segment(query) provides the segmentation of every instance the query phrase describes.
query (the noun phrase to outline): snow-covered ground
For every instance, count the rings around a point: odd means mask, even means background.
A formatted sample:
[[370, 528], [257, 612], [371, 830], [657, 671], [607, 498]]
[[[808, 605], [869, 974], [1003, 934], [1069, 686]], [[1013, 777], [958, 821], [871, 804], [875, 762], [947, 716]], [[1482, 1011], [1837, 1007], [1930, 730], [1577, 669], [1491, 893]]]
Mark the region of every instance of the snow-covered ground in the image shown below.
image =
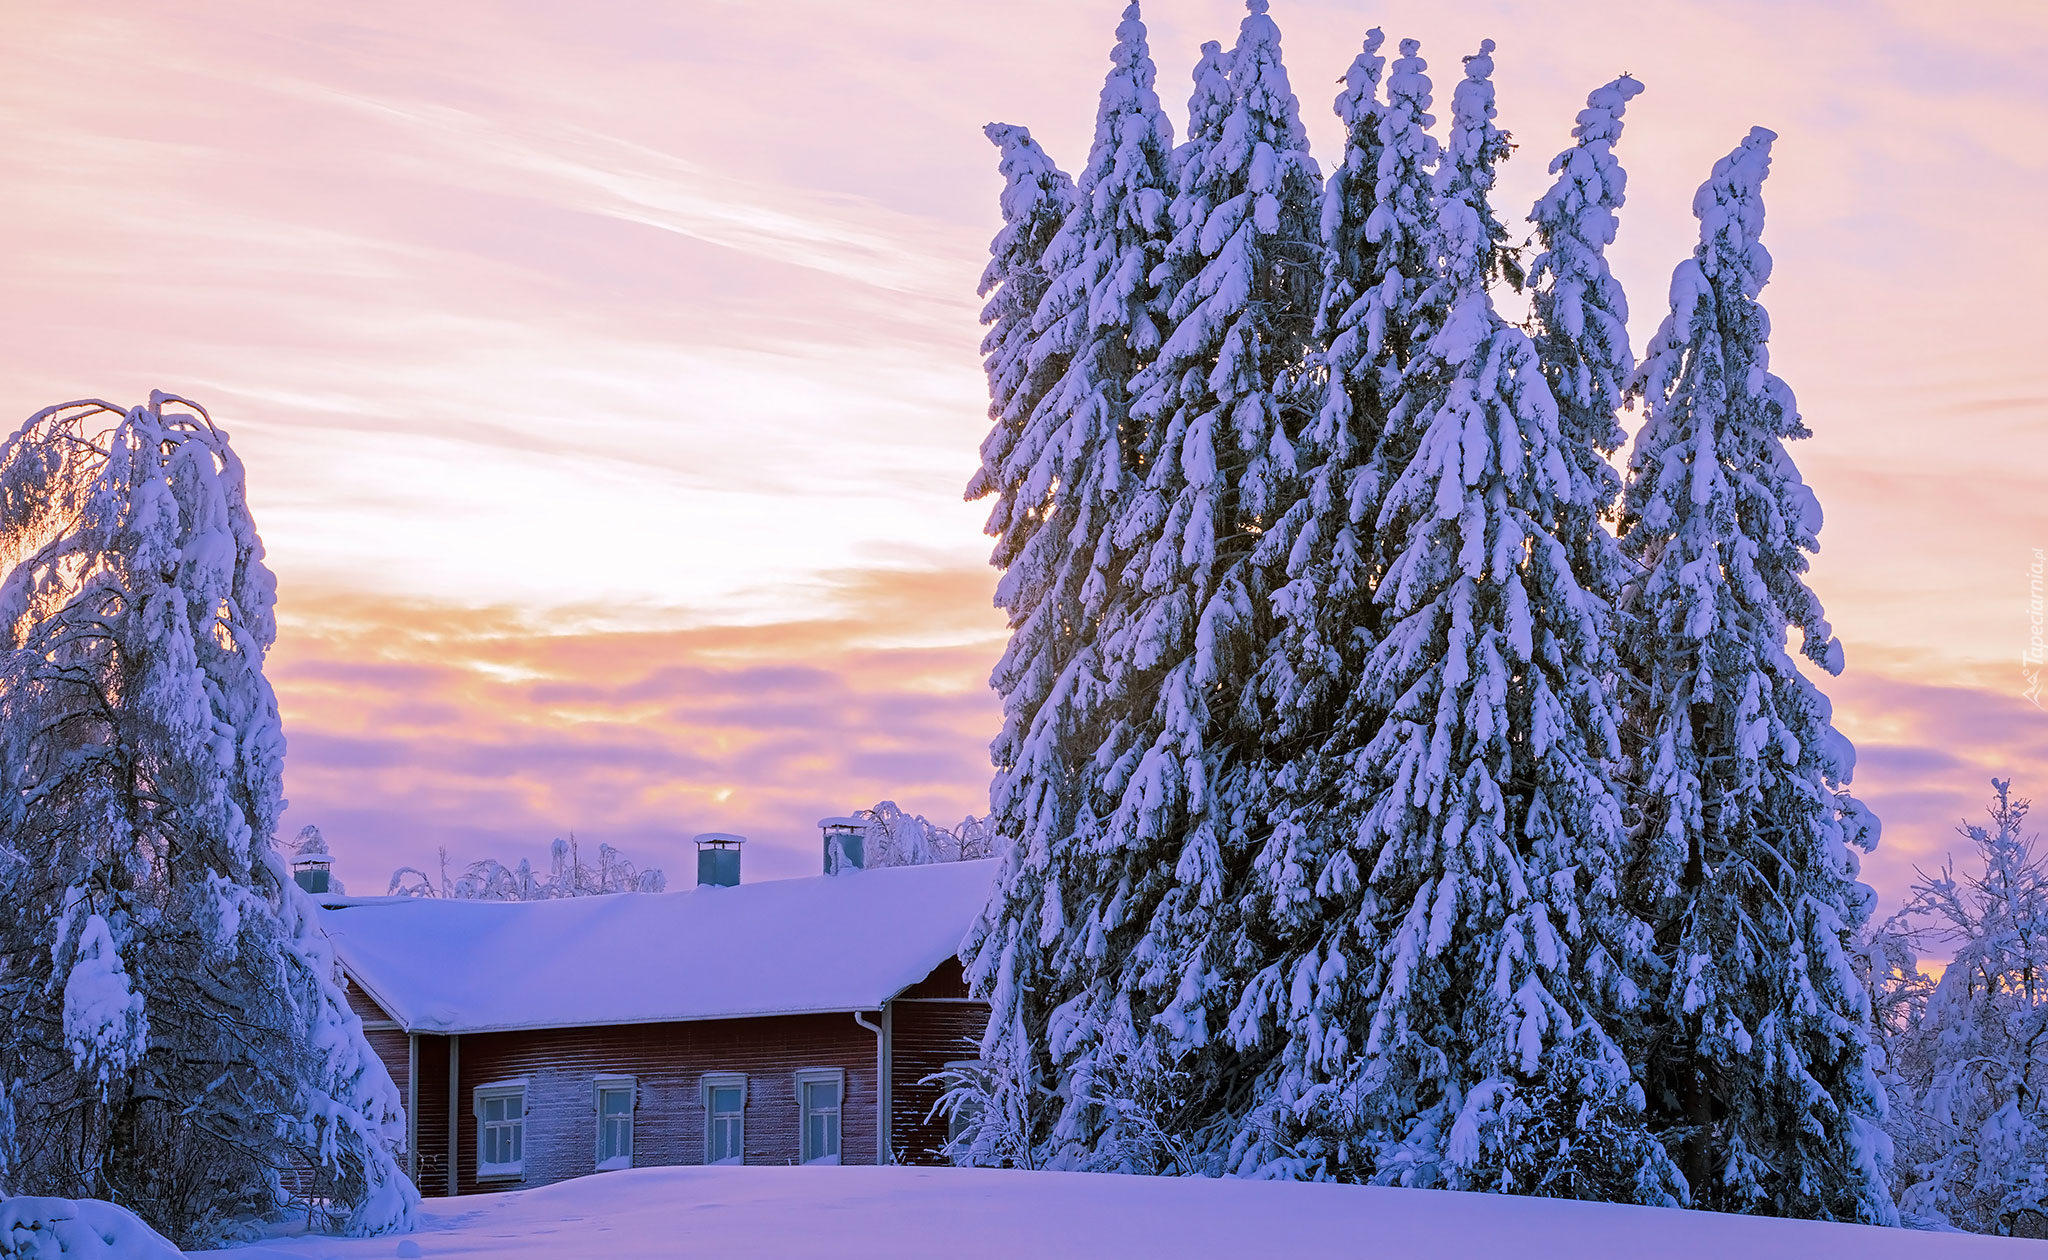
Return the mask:
[[402, 1256], [614, 1260], [694, 1256], [813, 1257], [824, 1255], [1005, 1258], [1087, 1257], [1158, 1258], [1352, 1255], [1450, 1260], [1494, 1256], [1525, 1260], [1643, 1257], [1756, 1260], [1853, 1256], [1860, 1260], [2036, 1255], [2040, 1245], [2011, 1240], [1501, 1196], [1343, 1186], [958, 1169], [697, 1167], [644, 1169], [602, 1174], [529, 1191], [426, 1202], [420, 1231], [403, 1239], [293, 1238], [207, 1254], [235, 1260], [353, 1260]]

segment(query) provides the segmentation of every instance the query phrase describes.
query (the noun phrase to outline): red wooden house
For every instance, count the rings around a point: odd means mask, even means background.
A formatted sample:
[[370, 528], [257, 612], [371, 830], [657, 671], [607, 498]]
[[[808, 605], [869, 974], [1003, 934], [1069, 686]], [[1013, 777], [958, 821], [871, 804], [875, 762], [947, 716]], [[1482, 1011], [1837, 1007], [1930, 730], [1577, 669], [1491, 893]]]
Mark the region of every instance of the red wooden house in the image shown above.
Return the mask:
[[968, 996], [956, 950], [990, 890], [995, 864], [981, 861], [869, 870], [752, 884], [523, 903], [401, 898], [330, 899], [321, 912], [369, 1039], [399, 1087], [407, 1116], [409, 1167], [423, 1193], [449, 1195], [539, 1185], [615, 1167], [724, 1162], [755, 1164], [941, 1162], [947, 1122], [931, 1114], [940, 1089], [925, 1080], [949, 1064], [973, 1060], [988, 1010]]

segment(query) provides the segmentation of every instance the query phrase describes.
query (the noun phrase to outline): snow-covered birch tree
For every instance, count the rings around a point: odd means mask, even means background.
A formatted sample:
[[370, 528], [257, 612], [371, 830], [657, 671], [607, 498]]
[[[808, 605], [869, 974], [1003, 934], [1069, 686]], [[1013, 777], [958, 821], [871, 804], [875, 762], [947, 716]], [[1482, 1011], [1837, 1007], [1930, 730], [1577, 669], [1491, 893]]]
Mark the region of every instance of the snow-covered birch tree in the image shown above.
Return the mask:
[[274, 638], [274, 583], [247, 508], [242, 465], [203, 409], [159, 393], [133, 410], [87, 401], [41, 411], [0, 447], [0, 1011], [0, 1080], [12, 1118], [13, 1148], [0, 1156], [17, 1191], [117, 1200], [182, 1242], [204, 1241], [234, 1218], [278, 1212], [290, 1183], [335, 1228], [361, 1234], [406, 1226], [418, 1196], [393, 1157], [405, 1138], [396, 1091], [345, 1002], [331, 948], [274, 847], [284, 740], [262, 661]]
[[555, 838], [550, 844], [549, 869], [544, 875], [526, 857], [509, 866], [494, 857], [472, 861], [459, 877], [448, 879], [446, 849], [439, 850], [441, 877], [438, 884], [418, 867], [401, 867], [393, 871], [387, 890], [388, 895], [469, 900], [530, 901], [627, 893], [658, 893], [666, 890], [666, 874], [659, 868], [637, 866], [611, 844], [600, 843], [595, 864], [582, 863], [579, 844], [572, 832], [570, 839]]
[[1897, 1220], [1885, 1179], [1889, 1144], [1878, 1124], [1885, 1104], [1868, 1060], [1868, 998], [1849, 960], [1850, 938], [1867, 917], [1873, 894], [1857, 880], [1860, 850], [1876, 843], [1875, 821], [1846, 793], [1855, 751], [1832, 726], [1830, 705], [1787, 650], [1790, 627], [1801, 630], [1801, 654], [1830, 675], [1842, 670], [1842, 651], [1805, 576], [1822, 521], [1817, 499], [1803, 483], [1785, 444], [1808, 435], [1788, 386], [1769, 371], [1768, 318], [1758, 299], [1772, 262], [1759, 238], [1773, 133], [1758, 127], [1717, 166], [1694, 200], [1701, 243], [1673, 272], [1670, 307], [1635, 381], [1648, 413], [1632, 451], [1621, 525], [1622, 548], [1644, 570], [1627, 598], [1621, 657], [1631, 666], [1627, 707], [1634, 819], [1626, 880], [1657, 933], [1657, 967], [1640, 978], [1656, 1007], [1646, 1086], [1656, 1122], [1685, 1167], [1697, 1207], [1876, 1222]]

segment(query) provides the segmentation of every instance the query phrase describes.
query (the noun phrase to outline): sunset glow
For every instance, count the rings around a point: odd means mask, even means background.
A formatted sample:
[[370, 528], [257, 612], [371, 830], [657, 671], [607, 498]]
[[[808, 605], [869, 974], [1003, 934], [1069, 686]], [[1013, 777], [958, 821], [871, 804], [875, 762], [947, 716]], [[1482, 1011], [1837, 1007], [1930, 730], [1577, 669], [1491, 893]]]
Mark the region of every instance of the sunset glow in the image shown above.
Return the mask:
[[[1117, 5], [832, 4], [514, 7], [195, 0], [178, 6], [13, 4], [0, 114], [12, 159], [0, 188], [1, 412], [14, 418], [77, 396], [132, 403], [157, 386], [202, 400], [233, 436], [280, 588], [280, 637], [270, 662], [289, 737], [287, 828], [320, 823], [353, 892], [380, 892], [393, 866], [534, 855], [570, 831], [687, 878], [688, 837], [705, 829], [749, 833], [750, 875], [808, 873], [817, 863], [814, 819], [890, 799], [945, 824], [986, 808], [987, 748], [999, 715], [985, 680], [1004, 642], [978, 506], [960, 500], [987, 426], [974, 289], [997, 218], [995, 160], [980, 123], [1022, 122], [1069, 171], [1082, 160]], [[1496, 37], [1501, 118], [1519, 144], [1497, 204], [1532, 202], [1588, 88], [1626, 69], [1646, 83], [1619, 149], [1631, 180], [1614, 266], [1630, 290], [1638, 348], [1662, 315], [1669, 268], [1692, 247], [1692, 190], [1752, 123], [1780, 133], [1769, 194], [1774, 369], [1792, 385], [1815, 437], [1795, 453], [1829, 516], [1813, 575], [1850, 662], [1825, 688], [1860, 755], [1855, 787], [1886, 823], [1868, 875], [1891, 903], [1918, 864], [1938, 863], [1996, 775], [2048, 796], [2048, 714], [2021, 696], [2029, 557], [2048, 544], [2048, 371], [2035, 311], [2048, 280], [2037, 224], [2047, 200], [2048, 11], [2036, 4], [1568, 3], [1455, 5], [1277, 0], [1290, 68], [1318, 156], [1334, 154], [1333, 86], [1369, 25], [1420, 38], [1440, 86], [1483, 35]], [[1198, 43], [1235, 30], [1240, 4], [1166, 0], [1146, 8], [1166, 100], [1178, 116]]]

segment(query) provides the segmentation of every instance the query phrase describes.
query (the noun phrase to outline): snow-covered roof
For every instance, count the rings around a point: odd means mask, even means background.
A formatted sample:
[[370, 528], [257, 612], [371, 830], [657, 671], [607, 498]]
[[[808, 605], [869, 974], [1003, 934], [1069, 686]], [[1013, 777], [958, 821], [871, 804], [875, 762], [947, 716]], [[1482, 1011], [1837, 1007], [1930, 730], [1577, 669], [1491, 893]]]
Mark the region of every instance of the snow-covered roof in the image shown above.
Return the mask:
[[621, 894], [532, 902], [391, 898], [328, 903], [320, 919], [353, 980], [409, 1032], [460, 1033], [873, 1010], [950, 959], [991, 891], [996, 863], [984, 860], [901, 867], [656, 894]]

